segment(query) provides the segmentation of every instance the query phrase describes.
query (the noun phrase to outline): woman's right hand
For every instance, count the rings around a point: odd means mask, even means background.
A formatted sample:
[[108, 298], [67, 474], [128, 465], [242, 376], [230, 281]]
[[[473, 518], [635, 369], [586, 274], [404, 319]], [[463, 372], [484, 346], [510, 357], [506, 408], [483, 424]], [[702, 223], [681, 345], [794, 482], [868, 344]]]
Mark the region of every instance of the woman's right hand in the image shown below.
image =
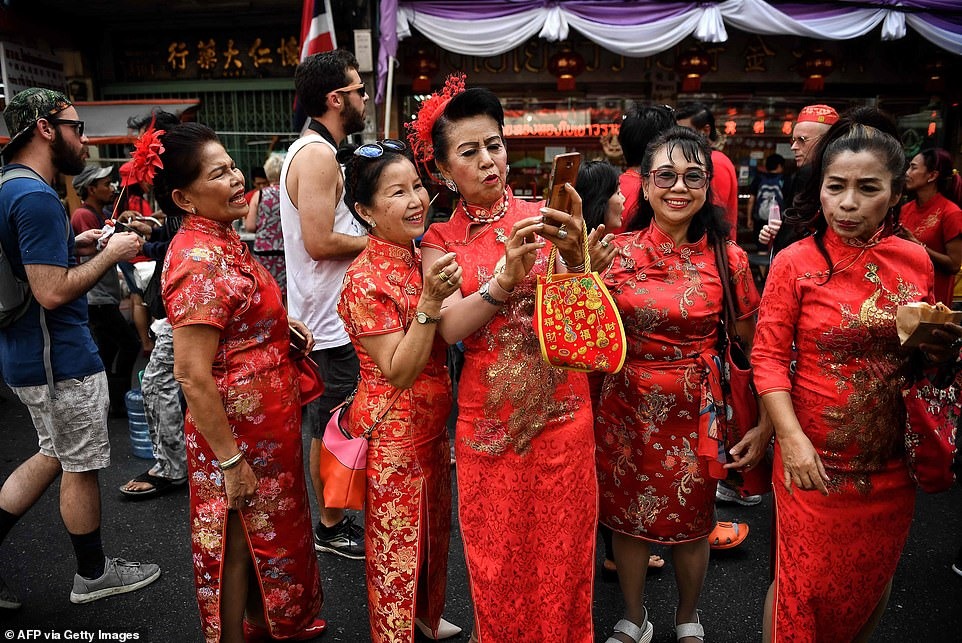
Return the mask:
[[437, 302], [438, 306], [449, 296], [460, 289], [463, 276], [463, 269], [456, 261], [457, 254], [452, 251], [443, 255], [424, 272], [422, 300], [428, 300]]
[[587, 238], [589, 250], [590, 263], [592, 271], [600, 273], [607, 269], [610, 265], [618, 249], [610, 243], [616, 236], [610, 233], [606, 233], [606, 229], [604, 224], [600, 224], [595, 229], [590, 232]]
[[817, 489], [824, 495], [828, 495], [827, 484], [830, 480], [818, 455], [810, 439], [799, 430], [794, 432], [789, 436], [779, 436], [778, 440], [781, 452], [784, 474], [784, 486], [790, 495], [793, 484], [801, 490], [808, 491]]
[[510, 291], [525, 278], [534, 265], [540, 249], [546, 246], [546, 242], [537, 234], [544, 228], [543, 217], [537, 216], [519, 220], [512, 228], [511, 234], [505, 244], [505, 268], [499, 279], [499, 284], [505, 291]]
[[241, 510], [252, 504], [257, 489], [257, 479], [253, 471], [243, 457], [238, 465], [223, 472], [227, 497], [228, 509]]

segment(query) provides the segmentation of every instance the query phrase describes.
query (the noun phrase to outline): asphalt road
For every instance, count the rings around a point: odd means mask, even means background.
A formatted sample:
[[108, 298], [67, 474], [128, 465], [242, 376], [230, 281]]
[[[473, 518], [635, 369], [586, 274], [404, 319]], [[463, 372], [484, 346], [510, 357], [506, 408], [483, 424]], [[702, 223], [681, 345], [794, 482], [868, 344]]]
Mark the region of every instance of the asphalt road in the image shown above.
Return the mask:
[[[17, 525], [0, 548], [0, 573], [19, 594], [24, 607], [16, 612], [0, 611], [0, 640], [12, 640], [148, 640], [154, 643], [188, 643], [202, 641], [190, 563], [186, 490], [148, 501], [128, 502], [116, 489], [150, 465], [132, 455], [125, 420], [110, 420], [113, 465], [101, 474], [104, 519], [103, 536], [108, 555], [159, 563], [163, 570], [162, 578], [144, 590], [83, 605], [70, 604], [69, 595], [75, 566], [71, 546], [59, 517], [56, 484]], [[962, 641], [962, 579], [948, 568], [962, 542], [962, 490], [957, 488], [938, 496], [920, 495], [911, 535], [895, 579], [893, 596], [873, 641], [889, 643], [923, 641], [930, 643]], [[768, 577], [770, 498], [755, 508], [719, 507], [720, 519], [737, 518], [750, 524], [750, 538], [739, 549], [713, 553], [701, 607], [708, 642], [760, 641], [762, 604]], [[320, 560], [325, 599], [322, 616], [328, 620], [329, 631], [318, 640], [327, 643], [369, 641], [363, 564], [322, 553]], [[36, 436], [24, 408], [0, 385], [0, 479], [4, 479], [20, 462], [36, 451]], [[463, 555], [455, 514], [446, 617], [465, 628], [464, 635], [450, 640], [466, 642], [472, 619]], [[657, 643], [675, 641], [671, 621], [676, 590], [670, 564], [650, 578], [647, 604]], [[598, 575], [594, 591], [596, 641], [604, 641], [620, 616], [621, 600], [616, 584], [603, 583]]]

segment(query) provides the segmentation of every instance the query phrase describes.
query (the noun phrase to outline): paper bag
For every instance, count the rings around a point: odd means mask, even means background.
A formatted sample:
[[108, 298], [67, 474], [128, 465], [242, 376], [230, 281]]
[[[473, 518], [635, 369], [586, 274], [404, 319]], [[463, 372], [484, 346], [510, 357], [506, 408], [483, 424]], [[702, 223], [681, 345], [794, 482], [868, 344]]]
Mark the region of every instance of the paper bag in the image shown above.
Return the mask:
[[899, 306], [896, 313], [897, 330], [902, 347], [916, 347], [924, 343], [942, 343], [932, 337], [933, 331], [941, 328], [943, 324], [949, 322], [958, 324], [962, 319], [962, 312], [955, 312], [940, 302], [933, 306], [924, 302], [916, 302]]

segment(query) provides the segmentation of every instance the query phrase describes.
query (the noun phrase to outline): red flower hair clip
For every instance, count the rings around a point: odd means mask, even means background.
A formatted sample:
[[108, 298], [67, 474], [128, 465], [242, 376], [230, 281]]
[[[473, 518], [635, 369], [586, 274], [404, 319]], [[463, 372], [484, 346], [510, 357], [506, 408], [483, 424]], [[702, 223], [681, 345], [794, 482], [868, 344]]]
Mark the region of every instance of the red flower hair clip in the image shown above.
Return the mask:
[[432, 128], [452, 98], [465, 90], [466, 74], [458, 72], [448, 76], [442, 89], [428, 97], [423, 101], [414, 121], [404, 124], [408, 131], [408, 140], [415, 159], [427, 168], [427, 164], [434, 158], [434, 150], [431, 135]]
[[155, 119], [152, 119], [149, 126], [134, 144], [134, 149], [127, 173], [122, 171], [122, 186], [126, 187], [134, 183], [146, 183], [148, 186], [152, 185], [157, 170], [163, 169], [163, 164], [159, 156], [165, 151], [160, 137], [166, 132], [162, 130], [154, 130]]

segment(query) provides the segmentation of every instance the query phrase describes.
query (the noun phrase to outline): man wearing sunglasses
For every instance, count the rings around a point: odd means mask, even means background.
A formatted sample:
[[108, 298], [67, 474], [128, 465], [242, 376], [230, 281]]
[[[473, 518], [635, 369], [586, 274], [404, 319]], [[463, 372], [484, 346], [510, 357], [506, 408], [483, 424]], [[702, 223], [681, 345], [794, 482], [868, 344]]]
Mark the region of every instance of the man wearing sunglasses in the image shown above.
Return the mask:
[[288, 283], [288, 308], [291, 316], [304, 321], [313, 333], [316, 348], [310, 355], [317, 364], [325, 389], [321, 397], [303, 408], [303, 426], [310, 429], [312, 437], [309, 462], [311, 481], [322, 513], [314, 531], [315, 549], [354, 559], [364, 558], [363, 530], [343, 510], [325, 508], [319, 469], [321, 439], [332, 410], [354, 391], [360, 370], [358, 358], [336, 310], [344, 275], [351, 262], [366, 246], [366, 231], [353, 216], [343, 200], [344, 182], [342, 170], [336, 158], [337, 145], [349, 135], [364, 129], [367, 97], [354, 55], [344, 49], [312, 55], [301, 62], [295, 72], [296, 99], [309, 117], [308, 131], [292, 144], [287, 154], [280, 178], [281, 202], [280, 208]]
[[[60, 512], [74, 548], [77, 565], [70, 601], [78, 604], [141, 588], [160, 577], [158, 566], [105, 557], [100, 535], [101, 516], [98, 471], [110, 465], [107, 431], [108, 387], [103, 365], [88, 327], [88, 311], [85, 293], [119, 261], [135, 257], [144, 240], [132, 231], [113, 234], [100, 253], [95, 250], [101, 230], [90, 230], [74, 237], [63, 205], [51, 185], [58, 174], [77, 175], [84, 169], [86, 139], [76, 109], [61, 92], [32, 87], [12, 97], [3, 114], [11, 139], [1, 153], [5, 162], [0, 190], [0, 243], [15, 275], [29, 284], [29, 304], [19, 318], [0, 329], [0, 370], [11, 389], [28, 408], [39, 436], [39, 451], [20, 466], [5, 480], [0, 494], [0, 544], [18, 520], [60, 476]], [[19, 600], [0, 578], [0, 607], [19, 608]], [[90, 256], [88, 262], [77, 264], [77, 255]]]

